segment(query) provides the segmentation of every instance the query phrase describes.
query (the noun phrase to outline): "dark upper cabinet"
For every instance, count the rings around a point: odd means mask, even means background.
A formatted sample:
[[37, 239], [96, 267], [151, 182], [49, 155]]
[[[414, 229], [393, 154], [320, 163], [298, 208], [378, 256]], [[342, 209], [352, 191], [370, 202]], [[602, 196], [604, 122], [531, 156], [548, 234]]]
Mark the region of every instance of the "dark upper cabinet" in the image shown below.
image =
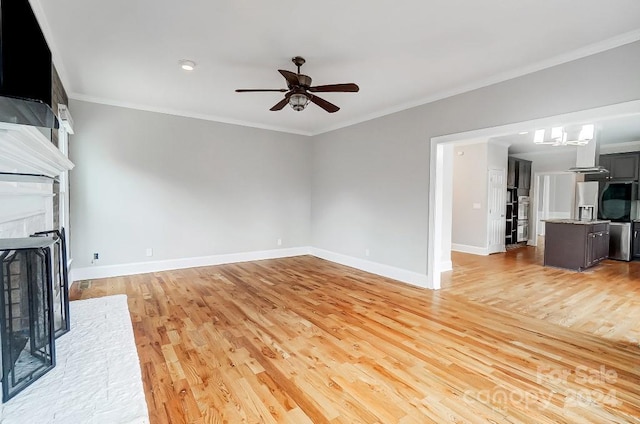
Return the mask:
[[589, 181], [616, 180], [638, 180], [639, 176], [640, 153], [621, 153], [617, 154], [599, 155], [599, 164], [608, 170], [610, 173], [596, 174], [588, 174], [585, 179]]
[[629, 154], [621, 154], [607, 155], [610, 162], [609, 175], [609, 179], [624, 180], [638, 180], [638, 175], [639, 153], [631, 153]]
[[508, 160], [507, 185], [508, 188], [515, 188], [529, 190], [531, 185], [531, 163], [530, 161], [509, 157]]
[[518, 160], [518, 183], [517, 188], [522, 189], [529, 190], [531, 185], [531, 162], [524, 160]]
[[507, 183], [507, 187], [510, 188], [516, 188], [517, 180], [516, 173], [517, 175], [517, 170], [516, 159], [511, 157], [508, 157], [508, 162]]

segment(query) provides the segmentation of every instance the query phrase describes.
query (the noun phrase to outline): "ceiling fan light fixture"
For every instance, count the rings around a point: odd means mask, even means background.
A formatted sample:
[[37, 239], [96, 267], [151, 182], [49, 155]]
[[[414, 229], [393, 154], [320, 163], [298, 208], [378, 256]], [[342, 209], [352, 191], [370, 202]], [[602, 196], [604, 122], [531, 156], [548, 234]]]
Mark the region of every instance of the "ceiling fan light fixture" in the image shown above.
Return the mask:
[[545, 140], [545, 129], [539, 129], [535, 131], [534, 136], [534, 143], [539, 144], [543, 144]]
[[587, 125], [583, 125], [581, 130], [579, 134], [578, 141], [586, 141], [587, 143], [594, 138], [594, 133], [595, 127], [592, 123]]
[[291, 95], [288, 102], [292, 109], [296, 111], [300, 111], [304, 110], [309, 103], [310, 99], [305, 94], [297, 93], [292, 95]]
[[557, 142], [562, 141], [564, 132], [563, 129], [563, 127], [553, 127], [551, 131], [551, 138], [555, 141]]

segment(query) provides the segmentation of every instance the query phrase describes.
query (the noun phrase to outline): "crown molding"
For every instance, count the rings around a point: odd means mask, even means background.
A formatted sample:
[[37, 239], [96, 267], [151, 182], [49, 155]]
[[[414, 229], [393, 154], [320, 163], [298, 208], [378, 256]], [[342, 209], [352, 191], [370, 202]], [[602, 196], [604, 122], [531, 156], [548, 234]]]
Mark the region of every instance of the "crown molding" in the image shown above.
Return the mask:
[[318, 135], [389, 115], [451, 97], [523, 76], [566, 63], [629, 44], [640, 40], [640, 29], [639, 29], [596, 43], [526, 66], [497, 74], [489, 78], [483, 79], [448, 90], [389, 108], [358, 118], [316, 131], [311, 135]]
[[237, 120], [216, 116], [150, 106], [85, 95], [81, 93], [73, 92], [68, 96], [73, 99], [103, 104], [187, 117], [256, 128], [307, 136], [315, 136], [362, 123], [424, 105], [523, 76], [599, 53], [632, 43], [640, 40], [640, 30], [635, 30], [558, 56], [523, 67], [497, 74], [489, 78], [480, 80], [413, 101], [405, 103], [357, 118], [319, 129], [308, 131], [302, 131], [284, 127], [266, 125], [248, 121]]
[[29, 0], [52, 53], [53, 62], [64, 86], [68, 93], [70, 98], [83, 101], [159, 113], [262, 129], [306, 136], [315, 136], [358, 124], [471, 91], [519, 77], [576, 60], [632, 43], [640, 40], [640, 29], [632, 31], [532, 64], [497, 74], [491, 77], [466, 84], [412, 101], [404, 103], [356, 118], [313, 130], [303, 131], [286, 127], [266, 125], [258, 123], [176, 109], [164, 108], [89, 95], [75, 91], [62, 61], [60, 51], [57, 46], [40, 0]]
[[138, 110], [196, 119], [221, 123], [241, 126], [306, 136], [312, 136], [313, 134], [308, 132], [296, 130], [284, 127], [272, 126], [246, 121], [238, 120], [212, 115], [202, 114], [175, 109], [156, 107], [130, 102], [125, 102], [94, 96], [89, 96], [75, 92], [70, 92], [69, 98], [80, 101]]

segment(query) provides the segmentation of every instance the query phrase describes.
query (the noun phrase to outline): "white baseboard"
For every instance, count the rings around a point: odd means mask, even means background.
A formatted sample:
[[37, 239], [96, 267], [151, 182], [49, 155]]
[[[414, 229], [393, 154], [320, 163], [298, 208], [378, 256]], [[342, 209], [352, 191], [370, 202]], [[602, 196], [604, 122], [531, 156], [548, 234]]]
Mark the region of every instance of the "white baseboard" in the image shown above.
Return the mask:
[[439, 271], [442, 272], [450, 271], [453, 269], [453, 265], [451, 260], [447, 260], [449, 261], [442, 261], [440, 264]]
[[319, 258], [358, 269], [364, 271], [400, 281], [406, 283], [423, 288], [433, 288], [431, 283], [428, 280], [427, 275], [403, 269], [366, 260], [312, 247], [310, 250], [310, 254]]
[[460, 244], [452, 243], [451, 250], [454, 251], [465, 253], [473, 254], [477, 255], [488, 256], [489, 254], [488, 248], [484, 247], [484, 248], [473, 246]]
[[[340, 254], [321, 249], [309, 247], [296, 248], [280, 249], [208, 256], [126, 264], [77, 268], [71, 269], [69, 277], [70, 283], [83, 280], [114, 277], [196, 267], [218, 265], [233, 263], [307, 255], [311, 254], [316, 257], [403, 282], [423, 288], [433, 288], [426, 275], [395, 267]], [[443, 270], [451, 269], [451, 262], [448, 268], [444, 261], [441, 265]]]
[[115, 265], [87, 267], [71, 269], [69, 279], [71, 283], [75, 281], [130, 275], [179, 269], [206, 266], [252, 261], [306, 255], [310, 254], [310, 247], [298, 247], [294, 248], [279, 249], [207, 256], [166, 260]]

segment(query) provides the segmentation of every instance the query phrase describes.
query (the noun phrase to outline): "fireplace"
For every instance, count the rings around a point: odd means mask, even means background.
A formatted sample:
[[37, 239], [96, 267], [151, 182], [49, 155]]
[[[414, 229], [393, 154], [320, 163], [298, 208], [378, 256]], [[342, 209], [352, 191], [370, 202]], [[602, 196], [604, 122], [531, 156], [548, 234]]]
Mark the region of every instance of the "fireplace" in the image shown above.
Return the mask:
[[55, 186], [60, 181], [67, 183], [67, 172], [75, 166], [66, 156], [66, 131], [59, 133], [62, 151], [50, 140], [54, 134], [33, 126], [21, 125], [10, 122], [0, 122], [0, 223], [0, 280], [3, 293], [0, 297], [0, 375], [3, 391], [3, 401], [7, 401], [55, 366], [55, 337], [69, 331], [67, 282], [64, 234], [55, 232], [41, 232], [51, 228], [59, 228], [58, 210], [66, 213], [65, 202], [58, 197], [64, 190], [66, 200], [66, 186]]
[[56, 230], [37, 232], [32, 237], [53, 237], [54, 242], [51, 248], [52, 259], [51, 264], [51, 274], [50, 276], [52, 288], [53, 308], [53, 319], [54, 335], [56, 339], [70, 330], [69, 311], [68, 277], [65, 233], [64, 228], [60, 231]]
[[3, 294], [0, 298], [0, 366], [2, 381], [3, 402], [6, 402], [55, 366], [55, 338], [69, 331], [68, 294], [66, 267], [66, 250], [63, 232], [53, 231], [41, 232], [27, 238], [0, 239], [0, 281], [2, 281]]
[[55, 366], [54, 334], [53, 325], [53, 300], [51, 279], [51, 246], [54, 241], [50, 238], [23, 238], [0, 240], [0, 257], [2, 264], [0, 273], [3, 283], [3, 294], [0, 298], [0, 335], [2, 347], [2, 376], [3, 402], [7, 401]]

